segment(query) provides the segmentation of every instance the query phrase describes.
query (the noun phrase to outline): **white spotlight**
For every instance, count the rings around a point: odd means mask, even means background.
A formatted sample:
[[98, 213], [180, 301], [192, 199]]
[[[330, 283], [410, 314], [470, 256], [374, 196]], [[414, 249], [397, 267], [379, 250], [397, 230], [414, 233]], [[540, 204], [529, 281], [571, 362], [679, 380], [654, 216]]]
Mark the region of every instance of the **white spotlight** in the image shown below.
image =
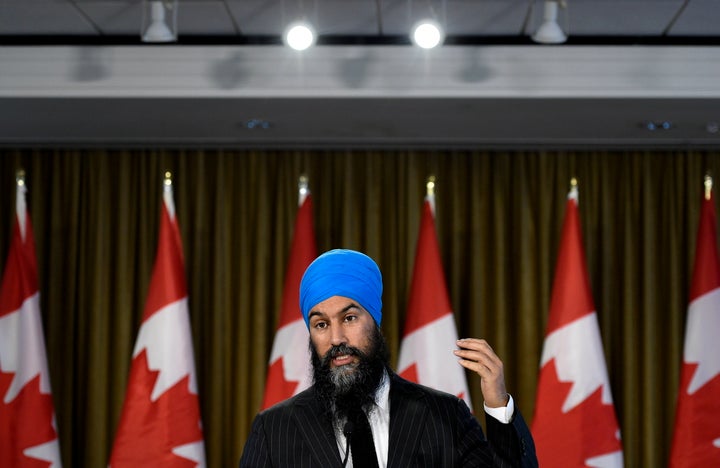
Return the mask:
[[536, 32], [532, 37], [533, 41], [545, 44], [556, 44], [563, 43], [567, 40], [567, 36], [557, 22], [558, 16], [558, 1], [554, 0], [546, 0], [544, 3], [544, 7], [543, 22]]
[[443, 34], [439, 25], [433, 21], [428, 20], [424, 20], [420, 22], [413, 28], [411, 37], [414, 43], [418, 46], [425, 49], [430, 49], [435, 47], [441, 43], [443, 39]]
[[285, 43], [292, 48], [299, 51], [305, 50], [313, 45], [315, 41], [315, 34], [312, 28], [308, 25], [304, 23], [294, 23], [287, 28], [285, 35]]

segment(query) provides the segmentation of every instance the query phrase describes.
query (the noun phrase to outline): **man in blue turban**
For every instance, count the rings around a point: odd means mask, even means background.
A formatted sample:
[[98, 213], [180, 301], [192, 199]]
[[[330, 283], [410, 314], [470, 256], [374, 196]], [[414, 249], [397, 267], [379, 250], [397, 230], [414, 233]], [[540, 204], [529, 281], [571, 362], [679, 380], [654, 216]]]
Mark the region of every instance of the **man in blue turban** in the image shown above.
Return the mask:
[[488, 437], [463, 401], [456, 396], [434, 390], [405, 380], [394, 373], [389, 364], [389, 354], [380, 327], [382, 319], [382, 276], [376, 263], [366, 255], [352, 250], [336, 249], [322, 254], [307, 269], [300, 284], [300, 309], [309, 331], [314, 383], [312, 387], [256, 416], [240, 462], [240, 467], [266, 467], [331, 468], [350, 466], [357, 468], [388, 467], [428, 467], [537, 467], [537, 460], [533, 441], [525, 421], [505, 388], [503, 363], [484, 339], [464, 339], [457, 342], [459, 350], [454, 351], [461, 365], [481, 375]]

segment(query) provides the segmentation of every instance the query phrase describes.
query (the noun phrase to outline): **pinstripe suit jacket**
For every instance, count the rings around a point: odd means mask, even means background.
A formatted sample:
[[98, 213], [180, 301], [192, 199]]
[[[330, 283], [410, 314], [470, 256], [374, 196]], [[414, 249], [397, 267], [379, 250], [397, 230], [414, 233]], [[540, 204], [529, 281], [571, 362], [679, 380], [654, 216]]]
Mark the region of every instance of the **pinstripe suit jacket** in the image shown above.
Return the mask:
[[[491, 417], [487, 418], [488, 440], [484, 435], [481, 427], [463, 401], [454, 396], [412, 383], [392, 374], [390, 388], [390, 418], [388, 468], [511, 467], [537, 467], [534, 444], [529, 430], [517, 407], [511, 424], [503, 424]], [[332, 424], [322, 416], [324, 409], [315, 397], [311, 388], [257, 415], [240, 461], [241, 468], [275, 467], [312, 468], [340, 468], [342, 464]]]

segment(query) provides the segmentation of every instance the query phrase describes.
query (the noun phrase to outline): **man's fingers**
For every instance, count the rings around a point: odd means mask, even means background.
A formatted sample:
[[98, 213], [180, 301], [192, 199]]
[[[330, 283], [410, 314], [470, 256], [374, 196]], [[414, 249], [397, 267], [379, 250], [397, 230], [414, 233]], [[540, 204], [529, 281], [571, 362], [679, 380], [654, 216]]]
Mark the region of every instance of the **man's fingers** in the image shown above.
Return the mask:
[[458, 349], [453, 352], [459, 359], [459, 363], [467, 369], [476, 372], [481, 378], [481, 386], [483, 397], [490, 407], [499, 407], [503, 406], [507, 403], [508, 399], [505, 387], [503, 363], [486, 340], [473, 338], [457, 340]]
[[504, 373], [502, 360], [497, 356], [486, 340], [470, 338], [471, 339], [462, 339], [457, 341], [458, 349], [453, 352], [459, 358], [459, 362], [462, 366], [479, 374], [484, 379], [490, 381], [498, 379], [504, 379]]
[[458, 350], [455, 350], [455, 355], [463, 359], [482, 363], [489, 368], [497, 367], [502, 365], [502, 362], [490, 346], [485, 340], [475, 339], [463, 339], [457, 341]]

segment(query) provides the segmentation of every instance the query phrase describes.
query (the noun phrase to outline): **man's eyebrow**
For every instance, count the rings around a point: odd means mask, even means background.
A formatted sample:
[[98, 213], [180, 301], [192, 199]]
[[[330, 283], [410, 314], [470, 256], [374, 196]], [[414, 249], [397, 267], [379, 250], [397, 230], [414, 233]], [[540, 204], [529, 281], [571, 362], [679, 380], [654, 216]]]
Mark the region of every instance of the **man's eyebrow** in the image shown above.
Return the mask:
[[[353, 302], [352, 302], [348, 304], [348, 305], [341, 309], [340, 313], [344, 314], [348, 312], [350, 310], [355, 308], [359, 309], [360, 307], [357, 303]], [[326, 315], [322, 312], [317, 310], [311, 310], [309, 314], [308, 315], [308, 320], [313, 317], [317, 315], [321, 316], [325, 316]]]
[[352, 302], [349, 304], [341, 310], [342, 313], [346, 313], [347, 312], [351, 309], [356, 308], [360, 309], [360, 306], [354, 302]]
[[321, 312], [316, 310], [313, 310], [309, 313], [308, 318], [309, 319], [317, 315], [325, 315]]

